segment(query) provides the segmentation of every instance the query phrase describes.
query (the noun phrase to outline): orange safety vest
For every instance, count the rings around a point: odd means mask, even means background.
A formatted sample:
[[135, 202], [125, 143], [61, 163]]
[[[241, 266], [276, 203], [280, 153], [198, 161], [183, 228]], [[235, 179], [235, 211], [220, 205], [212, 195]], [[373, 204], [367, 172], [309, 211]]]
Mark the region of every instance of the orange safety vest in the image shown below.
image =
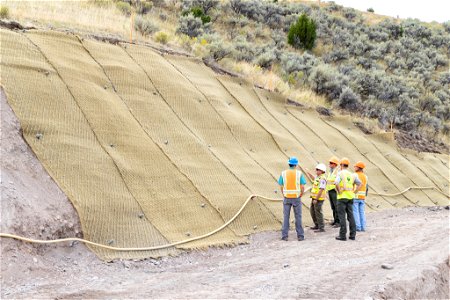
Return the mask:
[[294, 169], [289, 169], [282, 172], [283, 184], [283, 194], [285, 198], [299, 198], [301, 193], [300, 186], [300, 179], [302, 174], [301, 171]]
[[355, 198], [359, 200], [364, 200], [366, 199], [366, 195], [368, 178], [364, 173], [360, 171], [361, 172], [356, 172], [360, 181], [361, 181], [361, 184], [359, 188], [355, 193]]

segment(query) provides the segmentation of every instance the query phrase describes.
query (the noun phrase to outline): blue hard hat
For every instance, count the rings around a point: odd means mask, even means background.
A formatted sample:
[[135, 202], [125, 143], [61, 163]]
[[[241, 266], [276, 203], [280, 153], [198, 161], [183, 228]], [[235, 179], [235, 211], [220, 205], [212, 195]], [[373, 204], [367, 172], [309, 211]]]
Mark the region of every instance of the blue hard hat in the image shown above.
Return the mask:
[[292, 158], [291, 156], [288, 162], [289, 165], [298, 165], [298, 160], [297, 158], [293, 156]]

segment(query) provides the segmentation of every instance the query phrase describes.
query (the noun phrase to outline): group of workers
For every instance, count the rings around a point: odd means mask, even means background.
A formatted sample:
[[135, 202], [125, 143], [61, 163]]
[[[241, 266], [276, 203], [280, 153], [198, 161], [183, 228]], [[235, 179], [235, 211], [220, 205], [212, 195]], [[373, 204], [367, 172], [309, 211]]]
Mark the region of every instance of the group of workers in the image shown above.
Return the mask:
[[[329, 160], [329, 171], [324, 163], [319, 163], [315, 169], [315, 175], [308, 171], [306, 175], [312, 180], [312, 187], [310, 193], [311, 200], [310, 211], [314, 226], [310, 228], [317, 232], [325, 232], [325, 227], [323, 213], [323, 204], [327, 194], [329, 199], [333, 215], [333, 220], [330, 225], [335, 228], [340, 228], [338, 237], [336, 235], [336, 240], [347, 241], [347, 219], [349, 223], [349, 239], [355, 240], [357, 231], [366, 231], [365, 205], [365, 201], [368, 191], [368, 178], [364, 172], [365, 164], [359, 160], [354, 166], [354, 173], [349, 170], [350, 162], [348, 158], [343, 158], [339, 161], [337, 157], [331, 157]], [[301, 201], [305, 188], [306, 180], [305, 175], [298, 167], [298, 159], [295, 157], [291, 157], [288, 162], [290, 168], [282, 172], [278, 182], [284, 197], [283, 204], [283, 209], [282, 240], [287, 241], [288, 239], [290, 212], [292, 207], [294, 212], [295, 220], [295, 226], [298, 240], [302, 242], [305, 238], [302, 223], [302, 214]]]

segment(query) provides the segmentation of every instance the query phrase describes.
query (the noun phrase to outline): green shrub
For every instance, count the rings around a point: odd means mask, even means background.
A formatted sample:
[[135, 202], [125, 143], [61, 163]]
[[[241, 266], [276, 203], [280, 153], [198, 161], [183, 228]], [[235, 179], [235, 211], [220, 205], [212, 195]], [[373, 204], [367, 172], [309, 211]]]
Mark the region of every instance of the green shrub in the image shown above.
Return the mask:
[[203, 24], [205, 24], [211, 22], [211, 18], [209, 15], [205, 14], [203, 8], [196, 6], [197, 7], [193, 7], [189, 10], [184, 11], [182, 14], [182, 16], [186, 16], [190, 14], [191, 14], [196, 18], [202, 19], [201, 20]]
[[129, 3], [120, 1], [116, 3], [116, 7], [124, 14], [126, 15], [130, 15], [131, 13], [131, 5]]
[[295, 48], [300, 48], [310, 50], [314, 47], [316, 36], [316, 26], [315, 22], [306, 15], [302, 14], [299, 18], [296, 23], [291, 26], [288, 33], [288, 43]]
[[134, 28], [138, 31], [144, 36], [150, 35], [159, 30], [159, 29], [150, 19], [141, 17], [142, 16], [137, 16], [134, 22]]
[[164, 44], [164, 45], [167, 44], [169, 38], [167, 33], [161, 31], [155, 34], [155, 41], [159, 43]]
[[196, 37], [200, 35], [204, 32], [203, 28], [203, 24], [201, 20], [195, 17], [191, 14], [188, 14], [188, 15], [180, 17], [179, 21], [179, 25], [176, 32], [184, 34], [190, 37]]
[[374, 13], [375, 12], [373, 8], [369, 8], [368, 7], [367, 12]]
[[153, 5], [153, 3], [149, 1], [141, 1], [136, 3], [136, 11], [137, 13], [142, 15], [146, 14], [152, 9]]
[[0, 18], [3, 19], [8, 19], [9, 17], [9, 8], [6, 6], [0, 6]]

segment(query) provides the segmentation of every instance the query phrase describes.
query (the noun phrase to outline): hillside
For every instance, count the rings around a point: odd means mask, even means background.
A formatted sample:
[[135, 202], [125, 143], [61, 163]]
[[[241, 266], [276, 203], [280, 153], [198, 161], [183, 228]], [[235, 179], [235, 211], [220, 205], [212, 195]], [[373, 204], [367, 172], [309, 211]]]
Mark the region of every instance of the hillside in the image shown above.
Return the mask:
[[[450, 180], [448, 148], [449, 76], [448, 69], [450, 24], [428, 24], [413, 20], [399, 20], [316, 1], [197, 0], [109, 1], [2, 1], [0, 9], [0, 192], [1, 200], [0, 223], [0, 299], [34, 298], [76, 299], [85, 298], [280, 298], [449, 299], [449, 188]], [[281, 198], [277, 181], [290, 156], [297, 156], [304, 174], [332, 156], [365, 162], [370, 187], [366, 201], [367, 231], [357, 233], [356, 240], [336, 241], [337, 228], [332, 227], [329, 200], [324, 200], [325, 232], [311, 231], [309, 180], [302, 201], [305, 241], [297, 241], [292, 231], [288, 241], [280, 241], [280, 228], [283, 217]], [[317, 38], [311, 50], [296, 49], [286, 43], [288, 29], [303, 13], [317, 24]], [[45, 241], [69, 237], [85, 238], [84, 244], [75, 240], [45, 245], [6, 238], [4, 232]], [[86, 244], [87, 240], [104, 246]]]
[[[445, 155], [404, 153], [396, 147], [390, 134], [366, 135], [346, 117], [323, 117], [313, 110], [290, 104], [279, 94], [257, 88], [243, 79], [218, 75], [195, 58], [160, 54], [148, 47], [129, 44], [112, 45], [63, 33], [32, 30], [24, 33], [2, 30], [2, 84], [9, 102], [20, 121], [24, 137], [46, 169], [72, 202], [79, 214], [84, 237], [95, 242], [122, 247], [139, 247], [171, 243], [212, 231], [231, 218], [250, 194], [278, 198], [276, 181], [289, 156], [295, 155], [299, 157], [303, 170], [312, 169], [318, 162], [325, 161], [332, 155], [351, 157], [352, 161], [363, 160], [367, 165], [366, 172], [371, 179], [372, 194], [367, 203], [369, 211], [412, 205], [448, 205], [448, 199], [441, 194], [448, 190], [448, 162]], [[279, 203], [255, 199], [228, 228], [208, 238], [177, 246], [181, 250], [217, 245], [230, 245], [246, 242], [245, 236], [255, 232], [278, 229], [282, 219]], [[150, 252], [115, 252], [93, 247], [94, 251], [104, 259], [158, 256], [176, 253], [171, 248]], [[380, 197], [376, 193], [397, 193], [416, 185], [433, 187], [437, 190], [407, 192], [393, 197]], [[307, 213], [304, 217], [306, 225], [310, 222]]]
[[[450, 34], [450, 23], [424, 23], [413, 19], [404, 20], [391, 18], [340, 6], [330, 2], [322, 2], [320, 6], [314, 1], [205, 0], [158, 1], [131, 0], [127, 1], [91, 1], [80, 4], [55, 4], [45, 5], [8, 2], [11, 16], [22, 21], [48, 27], [88, 32], [115, 34], [126, 40], [149, 41], [178, 48], [200, 58], [216, 61], [230, 70], [243, 75], [259, 86], [281, 93], [288, 98], [312, 107], [325, 107], [335, 109], [337, 114], [350, 114], [355, 118], [361, 118], [360, 123], [370, 132], [390, 131], [395, 133], [396, 140], [401, 146], [421, 151], [448, 153], [449, 134], [450, 78], [448, 70]], [[317, 37], [314, 47], [309, 51], [295, 49], [287, 43], [287, 31], [302, 13], [316, 22]]]

